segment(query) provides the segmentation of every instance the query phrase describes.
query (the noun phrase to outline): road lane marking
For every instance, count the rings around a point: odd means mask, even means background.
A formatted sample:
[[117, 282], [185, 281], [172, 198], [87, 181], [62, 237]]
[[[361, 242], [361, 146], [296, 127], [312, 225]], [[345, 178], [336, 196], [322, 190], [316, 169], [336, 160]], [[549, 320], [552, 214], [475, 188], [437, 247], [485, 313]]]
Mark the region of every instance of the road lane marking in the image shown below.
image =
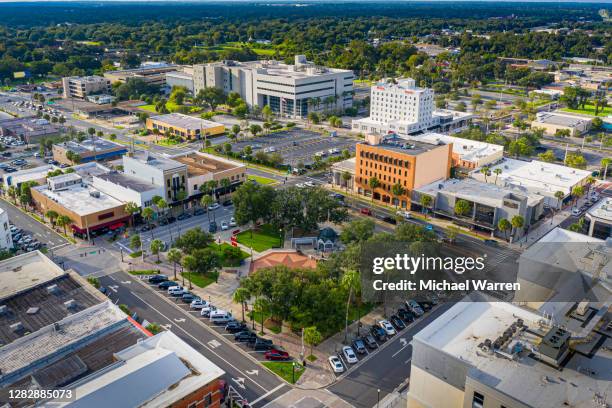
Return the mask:
[[[224, 362], [238, 372], [241, 373], [243, 372], [235, 366], [224, 358], [215, 352], [205, 344], [184, 329], [180, 327], [175, 327], [184, 333], [197, 343], [201, 345], [215, 355]], [[169, 318], [156, 308], [135, 293], [131, 294], [149, 307], [154, 310], [160, 315], [166, 319], [166, 320], [171, 321], [171, 319]], [[264, 387], [254, 380], [250, 378], [247, 378], [256, 385], [263, 390], [267, 392], [268, 390]]]
[[286, 385], [283, 383], [281, 383], [281, 384], [266, 393], [250, 403], [251, 406], [266, 398], [274, 393]]

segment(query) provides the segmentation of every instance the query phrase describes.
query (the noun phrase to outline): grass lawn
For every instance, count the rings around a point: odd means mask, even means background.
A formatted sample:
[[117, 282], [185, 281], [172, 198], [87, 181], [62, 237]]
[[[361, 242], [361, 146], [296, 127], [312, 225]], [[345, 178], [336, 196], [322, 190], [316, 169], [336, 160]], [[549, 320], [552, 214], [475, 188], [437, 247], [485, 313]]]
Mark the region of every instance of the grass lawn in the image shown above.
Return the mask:
[[[153, 113], [157, 114], [154, 104], [146, 104], [148, 105], [144, 105], [138, 106], [139, 109], [147, 111]], [[168, 101], [166, 104], [167, 109], [171, 112], [174, 112], [180, 109], [181, 106], [175, 104], [175, 103]], [[190, 112], [195, 113], [193, 112], [198, 112], [202, 109], [201, 108], [195, 106], [191, 107]]]
[[157, 145], [168, 146], [174, 146], [179, 144], [182, 143], [176, 140], [166, 138], [162, 138], [156, 142]]
[[198, 48], [204, 48], [211, 51], [240, 51], [244, 47], [249, 48], [258, 55], [263, 56], [273, 56], [276, 52], [276, 50], [272, 48], [268, 48], [262, 45], [258, 44], [235, 42], [229, 42], [215, 46], [203, 47]]
[[[263, 365], [278, 375], [286, 381], [292, 384], [299, 380], [305, 369], [300, 365], [302, 364], [295, 363], [295, 369], [293, 368], [293, 362], [276, 362], [268, 361], [266, 362], [262, 362]], [[292, 374], [294, 369], [295, 371], [295, 375]]]
[[232, 258], [226, 258], [224, 250], [225, 248], [234, 250], [232, 246], [228, 243], [225, 242], [220, 244], [213, 243], [209, 246], [214, 249], [215, 249], [221, 259], [221, 264], [225, 267], [234, 267], [239, 266], [241, 261], [249, 257], [250, 255], [244, 251], [240, 250], [240, 259]]
[[129, 256], [133, 258], [136, 258], [142, 255], [142, 251], [136, 251], [129, 254]]
[[273, 179], [255, 175], [248, 175], [247, 178], [249, 180], [253, 180], [260, 184], [266, 185], [279, 183], [277, 181]]
[[[595, 116], [595, 105], [585, 104], [584, 109], [575, 109], [565, 108], [561, 109], [562, 111], [583, 114]], [[611, 115], [612, 113], [612, 107], [606, 107], [602, 109], [600, 106], [599, 112], [597, 116], [604, 116]]]
[[147, 270], [136, 270], [130, 271], [128, 272], [132, 275], [154, 275], [159, 274], [160, 271], [158, 270], [149, 269]]
[[180, 274], [186, 278], [184, 279], [190, 279], [193, 285], [195, 285], [201, 288], [203, 288], [213, 283], [215, 283], [215, 278], [212, 276], [194, 273], [190, 274], [186, 272]]
[[275, 230], [270, 224], [265, 224], [256, 229], [244, 231], [237, 235], [237, 241], [243, 245], [251, 247], [258, 252], [262, 252], [268, 249], [281, 246], [281, 237], [279, 231]]

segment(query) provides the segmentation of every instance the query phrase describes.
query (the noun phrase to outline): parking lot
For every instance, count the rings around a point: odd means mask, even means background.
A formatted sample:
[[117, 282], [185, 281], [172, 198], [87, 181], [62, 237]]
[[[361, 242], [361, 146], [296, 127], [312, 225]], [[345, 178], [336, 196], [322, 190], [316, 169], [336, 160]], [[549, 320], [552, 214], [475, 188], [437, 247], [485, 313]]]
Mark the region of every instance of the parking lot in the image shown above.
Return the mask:
[[293, 129], [293, 130], [277, 132], [271, 134], [259, 136], [250, 140], [239, 141], [232, 145], [232, 151], [237, 152], [242, 150], [247, 146], [251, 146], [253, 153], [261, 150], [267, 153], [279, 153], [283, 159], [283, 163], [294, 166], [301, 161], [304, 165], [313, 164], [315, 155], [319, 154], [323, 157], [335, 156], [340, 155], [345, 148], [354, 154], [356, 141], [353, 139], [341, 136], [326, 136], [320, 133], [310, 131], [301, 129]]

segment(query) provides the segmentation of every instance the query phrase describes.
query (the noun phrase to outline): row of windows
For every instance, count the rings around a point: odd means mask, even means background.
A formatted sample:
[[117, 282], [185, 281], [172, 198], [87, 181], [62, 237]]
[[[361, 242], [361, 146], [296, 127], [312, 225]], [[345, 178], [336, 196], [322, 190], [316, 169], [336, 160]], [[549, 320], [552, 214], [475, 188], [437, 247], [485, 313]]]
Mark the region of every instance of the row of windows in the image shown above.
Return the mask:
[[[365, 165], [364, 166], [363, 160], [359, 160], [362, 167], [366, 167], [372, 168], [377, 170], [381, 170], [385, 172], [391, 172], [396, 175], [401, 176], [402, 176], [402, 169], [398, 166], [392, 166], [390, 165], [388, 166], [374, 162], [370, 162], [366, 160]], [[408, 170], [404, 170], [404, 177], [408, 177]], [[360, 171], [362, 170], [360, 167]]]
[[372, 160], [379, 163], [384, 163], [392, 165], [401, 167], [410, 168], [410, 162], [376, 153], [361, 150], [360, 153], [360, 157]]
[[[394, 182], [391, 182], [391, 177], [389, 177], [388, 184], [384, 182], [387, 177], [383, 175], [379, 177], [374, 173], [370, 172], [371, 176], [370, 177], [376, 177], [380, 182], [381, 180], [380, 186], [376, 189], [382, 189], [388, 192], [391, 192], [393, 185], [398, 183], [407, 189], [407, 183], [404, 179], [403, 183], [401, 180], [393, 178]], [[358, 183], [369, 186], [369, 177], [362, 177], [358, 177]]]

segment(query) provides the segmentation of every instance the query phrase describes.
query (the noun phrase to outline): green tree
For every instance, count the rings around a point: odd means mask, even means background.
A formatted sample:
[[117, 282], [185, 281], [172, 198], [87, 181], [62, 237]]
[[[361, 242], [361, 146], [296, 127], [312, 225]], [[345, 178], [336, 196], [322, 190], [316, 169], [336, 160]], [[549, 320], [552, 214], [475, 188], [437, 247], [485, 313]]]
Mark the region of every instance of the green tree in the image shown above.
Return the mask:
[[250, 124], [249, 130], [253, 136], [253, 137], [258, 136], [256, 135], [262, 131], [262, 130], [261, 126], [257, 124], [252, 124], [251, 126]]
[[394, 195], [395, 199], [395, 207], [397, 208], [399, 204], [399, 199], [402, 195], [406, 194], [406, 190], [402, 185], [402, 184], [398, 182], [392, 186], [392, 194]]
[[371, 199], [373, 202], [374, 196], [374, 192], [379, 186], [380, 188], [381, 183], [378, 178], [377, 178], [373, 176], [369, 179], [368, 183], [371, 189], [372, 189], [371, 194]]
[[265, 122], [269, 122], [273, 117], [273, 112], [270, 106], [269, 105], [265, 105], [262, 109], [262, 111], [261, 112]]
[[341, 241], [346, 245], [355, 242], [364, 242], [368, 240], [374, 233], [375, 223], [372, 219], [368, 218], [358, 218], [353, 220], [347, 225], [343, 228], [340, 237]]
[[513, 237], [515, 238], [518, 231], [524, 227], [524, 225], [525, 221], [523, 217], [519, 215], [514, 215], [510, 221], [513, 229]]
[[129, 214], [130, 216], [130, 227], [132, 227], [134, 222], [134, 215], [138, 213], [140, 209], [137, 204], [131, 201], [126, 203], [125, 208], [125, 212]]
[[497, 181], [500, 174], [502, 174], [502, 169], [500, 168], [495, 168], [493, 171], [493, 172], [495, 175], [495, 177], [494, 184], [497, 185]]
[[175, 282], [177, 280], [177, 276], [176, 271], [177, 264], [180, 264], [183, 255], [179, 249], [175, 248], [171, 248], [167, 253], [167, 257], [168, 261], [172, 262], [173, 266], [174, 278]]
[[318, 345], [323, 339], [321, 333], [317, 330], [316, 326], [312, 326], [304, 328], [303, 336], [304, 338], [304, 342], [310, 346], [310, 355], [312, 355], [314, 346]]
[[425, 215], [425, 217], [427, 217], [427, 213], [433, 202], [433, 198], [432, 197], [428, 195], [422, 194], [420, 197], [419, 201]]
[[55, 225], [55, 220], [57, 219], [59, 215], [56, 211], [52, 210], [48, 210], [45, 214], [47, 218], [48, 218], [52, 225]]
[[345, 185], [345, 189], [348, 193], [349, 183], [352, 180], [353, 176], [349, 171], [344, 171], [341, 175], [341, 177]]
[[200, 204], [202, 207], [206, 209], [207, 217], [208, 217], [208, 221], [210, 224], [210, 212], [208, 209], [209, 205], [210, 206], [214, 203], [214, 199], [209, 195], [204, 195], [200, 200]]
[[538, 154], [538, 158], [542, 161], [551, 163], [555, 161], [556, 159], [556, 157], [553, 151], [551, 150], [547, 150], [543, 153]]
[[189, 255], [194, 253], [198, 249], [207, 248], [214, 240], [212, 235], [208, 233], [203, 231], [200, 227], [196, 227], [188, 230], [175, 240], [174, 245], [175, 247], [180, 249], [184, 253]]
[[155, 239], [151, 241], [150, 245], [150, 249], [151, 253], [157, 256], [157, 261], [160, 262], [160, 252], [163, 250], [164, 246], [164, 242], [159, 239]]
[[512, 228], [512, 224], [507, 219], [503, 218], [498, 221], [498, 230], [504, 233], [506, 240], [508, 239], [507, 234], [508, 231]]
[[137, 251], [138, 250], [142, 250], [142, 242], [140, 236], [141, 235], [135, 234], [130, 238], [130, 246], [133, 250]]
[[560, 210], [562, 201], [565, 196], [565, 193], [562, 191], [556, 191], [554, 194], [554, 195], [557, 200], [557, 209]]
[[217, 106], [225, 101], [225, 96], [222, 90], [215, 87], [206, 87], [198, 92], [194, 100], [197, 105], [201, 106], [208, 105], [211, 111], [214, 111]]
[[268, 314], [271, 306], [269, 300], [265, 298], [261, 297], [255, 300], [253, 307], [253, 311], [258, 314], [259, 314], [260, 318], [261, 327], [260, 334], [264, 334], [264, 323], [266, 315]]
[[56, 220], [56, 225], [63, 229], [64, 233], [65, 236], [66, 234], [66, 227], [72, 223], [72, 221], [68, 216], [64, 215], [59, 215]]
[[245, 322], [245, 310], [246, 302], [250, 299], [251, 295], [248, 289], [243, 287], [238, 287], [240, 288], [237, 288], [233, 295], [233, 301], [240, 304], [241, 305], [242, 313], [242, 322]]
[[462, 216], [466, 216], [471, 213], [472, 209], [472, 205], [466, 200], [459, 199], [455, 204], [454, 210], [456, 215]]
[[346, 343], [348, 339], [349, 307], [351, 303], [353, 293], [355, 293], [355, 296], [359, 296], [361, 289], [361, 281], [360, 276], [358, 272], [354, 270], [347, 270], [342, 277], [341, 285], [342, 285], [348, 293], [346, 306], [345, 323], [345, 333], [344, 342]]

